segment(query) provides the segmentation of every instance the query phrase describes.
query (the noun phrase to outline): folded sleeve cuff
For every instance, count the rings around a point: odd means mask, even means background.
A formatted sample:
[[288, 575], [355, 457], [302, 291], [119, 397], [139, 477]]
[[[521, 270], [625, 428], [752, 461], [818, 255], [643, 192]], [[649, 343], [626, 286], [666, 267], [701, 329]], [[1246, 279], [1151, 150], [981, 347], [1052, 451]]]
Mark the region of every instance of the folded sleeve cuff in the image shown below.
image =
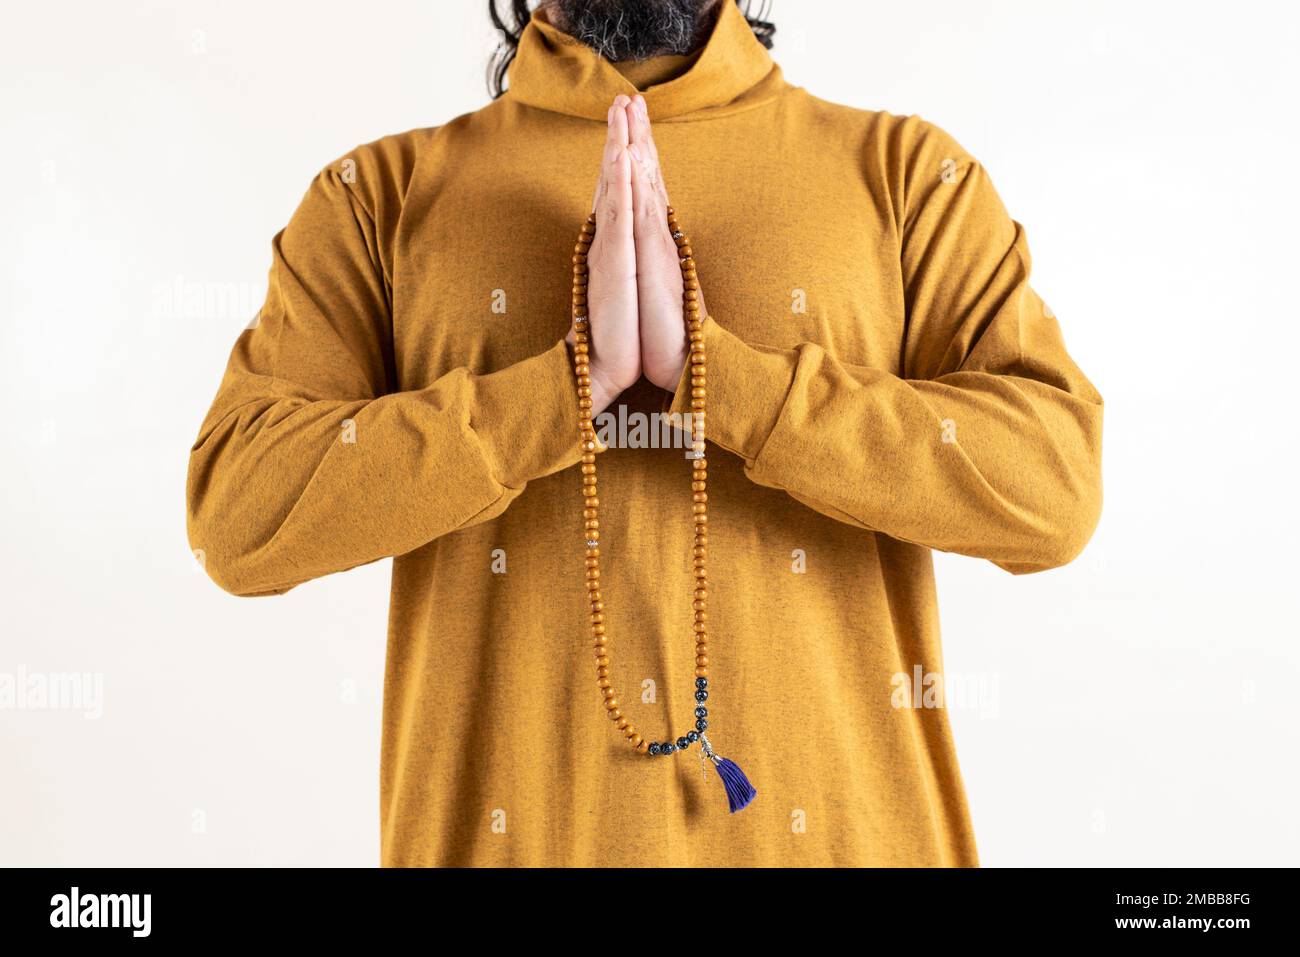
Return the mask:
[[551, 349], [500, 370], [475, 378], [469, 425], [478, 440], [492, 477], [506, 488], [520, 489], [529, 481], [554, 473], [575, 464], [580, 458], [577, 396], [568, 344], [560, 339]]
[[[707, 364], [707, 402], [705, 434], [707, 440], [742, 457], [750, 467], [755, 463], [776, 426], [793, 383], [798, 362], [797, 353], [759, 345], [750, 345], [728, 331], [708, 315], [702, 323]], [[690, 363], [684, 369], [667, 411], [685, 416], [691, 412]]]

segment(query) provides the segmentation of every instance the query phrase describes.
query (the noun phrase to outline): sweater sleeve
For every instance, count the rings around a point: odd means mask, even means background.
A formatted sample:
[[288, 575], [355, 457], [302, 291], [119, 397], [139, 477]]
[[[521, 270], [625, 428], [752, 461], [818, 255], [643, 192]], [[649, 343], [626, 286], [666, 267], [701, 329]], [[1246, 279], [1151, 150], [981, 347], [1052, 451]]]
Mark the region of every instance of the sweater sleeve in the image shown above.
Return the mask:
[[[907, 309], [900, 375], [843, 363], [812, 341], [787, 349], [748, 344], [710, 317], [702, 327], [708, 360], [707, 440], [742, 457], [747, 475], [756, 483], [784, 490], [799, 501], [835, 519], [928, 547], [987, 559], [1016, 574], [1064, 565], [1081, 551], [1098, 522], [1101, 504], [1100, 458], [1102, 398], [1067, 354], [1055, 317], [1029, 285], [1030, 257], [1022, 227], [1008, 216], [984, 169], [932, 126], [930, 136], [908, 159], [900, 227], [900, 264]], [[684, 374], [669, 411], [685, 415], [690, 409]]]
[[456, 367], [422, 389], [393, 392], [395, 370], [389, 289], [373, 219], [338, 173], [328, 168], [315, 179], [288, 225], [275, 237], [267, 298], [258, 316], [235, 344], [217, 394], [189, 456], [187, 515], [190, 544], [217, 585], [237, 595], [278, 594], [313, 578], [413, 550], [446, 533], [494, 518], [534, 480], [578, 461], [577, 405], [567, 347], [561, 339], [545, 352], [483, 375]]

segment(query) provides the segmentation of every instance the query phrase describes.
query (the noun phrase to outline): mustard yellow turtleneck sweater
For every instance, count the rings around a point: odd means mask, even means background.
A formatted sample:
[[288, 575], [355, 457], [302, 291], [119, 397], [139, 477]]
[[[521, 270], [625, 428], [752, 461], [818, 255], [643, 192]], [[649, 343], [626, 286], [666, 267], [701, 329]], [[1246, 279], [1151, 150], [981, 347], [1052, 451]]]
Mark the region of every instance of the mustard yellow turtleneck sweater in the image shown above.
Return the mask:
[[[256, 322], [240, 336], [190, 458], [188, 534], [217, 584], [238, 595], [273, 595], [320, 576], [394, 555], [380, 779], [383, 864], [394, 865], [975, 865], [977, 853], [945, 711], [905, 706], [894, 676], [942, 672], [931, 549], [976, 555], [1018, 574], [1062, 565], [1080, 552], [1099, 517], [1101, 398], [1066, 353], [1055, 317], [1028, 283], [1031, 261], [1022, 228], [1007, 215], [984, 169], [949, 136], [924, 120], [833, 105], [789, 84], [728, 1], [706, 46], [677, 76], [644, 89], [672, 201], [691, 236], [709, 308], [711, 738], [719, 753], [737, 759], [759, 791], [752, 806], [731, 816], [717, 775], [702, 773], [697, 751], [657, 759], [633, 752], [607, 719], [594, 675], [585, 595], [576, 395], [566, 346], [572, 241], [589, 208], [612, 96], [635, 91], [629, 78], [536, 16], [525, 31], [505, 96], [477, 112], [356, 148], [320, 172], [274, 246], [267, 299]], [[621, 448], [601, 455], [603, 581], [614, 683], [635, 726], [661, 738], [682, 734], [694, 708], [689, 467], [680, 448]], [[630, 414], [684, 406], [643, 381], [618, 400]]]

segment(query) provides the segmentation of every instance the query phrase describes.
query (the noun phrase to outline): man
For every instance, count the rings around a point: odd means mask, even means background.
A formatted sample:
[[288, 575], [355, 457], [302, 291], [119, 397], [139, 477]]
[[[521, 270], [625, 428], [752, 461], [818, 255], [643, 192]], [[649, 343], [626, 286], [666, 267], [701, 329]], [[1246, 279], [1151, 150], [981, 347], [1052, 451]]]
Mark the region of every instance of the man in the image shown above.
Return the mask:
[[[215, 581], [236, 595], [274, 595], [316, 577], [394, 555], [381, 773], [382, 863], [389, 865], [975, 865], [977, 854], [945, 711], [899, 703], [894, 676], [942, 672], [931, 549], [977, 555], [1018, 574], [1063, 565], [1082, 549], [1099, 517], [1101, 398], [1066, 353], [1053, 315], [1029, 285], [1030, 253], [981, 166], [943, 131], [920, 119], [830, 105], [787, 83], [733, 0], [552, 0], [521, 31], [505, 94], [477, 112], [355, 149], [319, 174], [274, 248], [269, 293], [256, 323], [242, 335], [191, 456], [189, 534]], [[745, 810], [729, 815], [716, 777], [696, 771], [699, 744], [665, 758], [619, 732], [628, 722], [670, 743], [685, 710], [695, 706], [690, 465], [680, 448], [614, 446], [600, 454], [603, 623], [614, 655], [607, 676], [624, 694], [616, 727], [591, 679], [579, 439], [579, 416], [690, 411], [681, 271], [665, 215], [669, 200], [694, 249], [707, 353], [709, 726], [719, 752], [743, 764], [759, 795]], [[575, 238], [594, 203], [595, 239], [586, 253], [591, 407], [579, 409], [570, 302]]]

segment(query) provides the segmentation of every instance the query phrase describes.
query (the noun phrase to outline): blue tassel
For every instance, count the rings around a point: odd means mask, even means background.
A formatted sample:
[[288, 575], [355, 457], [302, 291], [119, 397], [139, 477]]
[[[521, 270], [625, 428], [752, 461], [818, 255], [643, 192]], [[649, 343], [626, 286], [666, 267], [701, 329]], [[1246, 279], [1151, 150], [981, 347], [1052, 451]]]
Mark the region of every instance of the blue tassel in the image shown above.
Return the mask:
[[757, 792], [738, 765], [726, 758], [713, 757], [715, 766], [724, 784], [729, 801], [730, 812], [734, 813], [747, 807], [755, 797]]

